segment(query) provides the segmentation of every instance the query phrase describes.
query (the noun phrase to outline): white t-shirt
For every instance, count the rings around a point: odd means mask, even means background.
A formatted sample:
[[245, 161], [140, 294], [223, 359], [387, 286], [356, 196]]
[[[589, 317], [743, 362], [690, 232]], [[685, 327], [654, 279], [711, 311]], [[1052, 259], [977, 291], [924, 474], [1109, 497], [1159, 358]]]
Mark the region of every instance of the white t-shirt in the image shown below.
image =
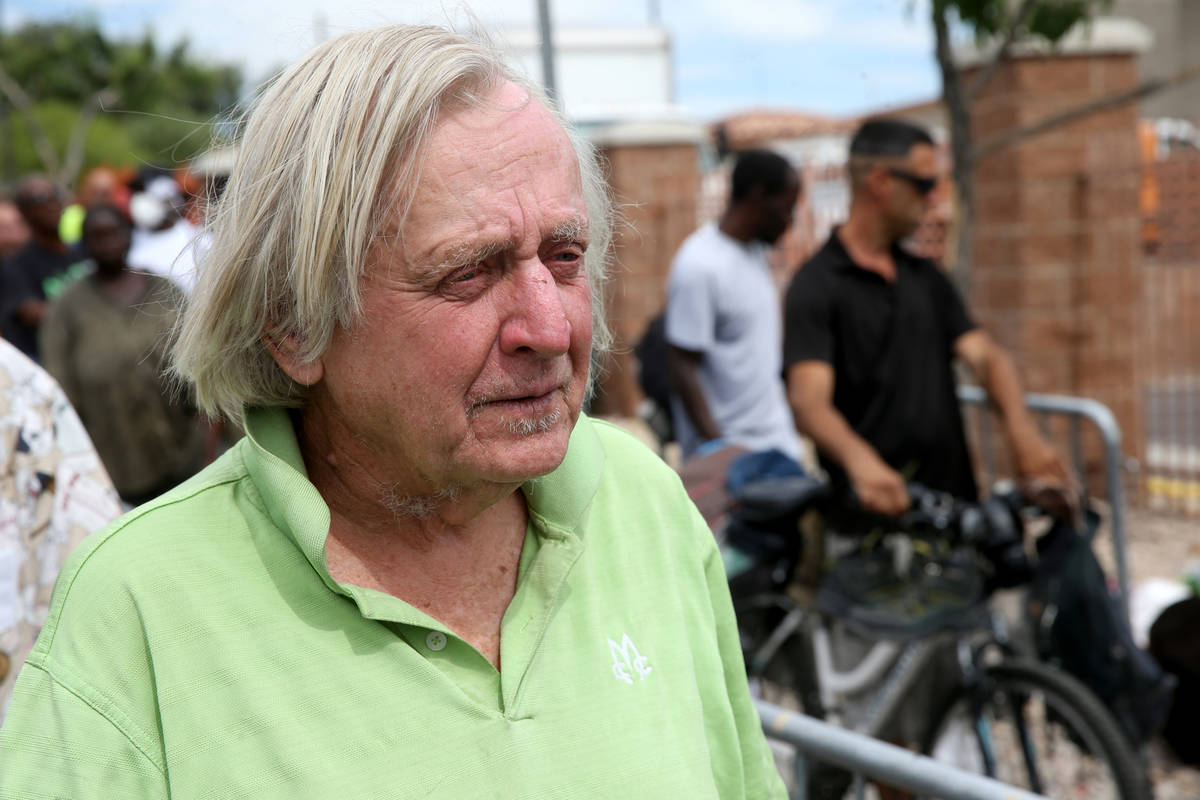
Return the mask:
[[195, 284], [197, 264], [205, 245], [203, 229], [181, 218], [171, 227], [161, 231], [136, 231], [127, 261], [133, 269], [162, 275], [174, 281], [185, 294], [190, 294]]
[[[755, 451], [775, 448], [800, 461], [801, 449], [782, 383], [782, 352], [781, 301], [766, 260], [767, 246], [756, 242], [744, 244], [722, 233], [715, 224], [709, 224], [692, 234], [682, 245], [672, 264], [669, 277], [665, 332], [668, 343], [683, 349], [705, 353], [699, 372], [699, 381], [713, 417], [727, 442]], [[677, 397], [672, 399], [672, 417], [684, 457], [691, 456], [702, 441]]]

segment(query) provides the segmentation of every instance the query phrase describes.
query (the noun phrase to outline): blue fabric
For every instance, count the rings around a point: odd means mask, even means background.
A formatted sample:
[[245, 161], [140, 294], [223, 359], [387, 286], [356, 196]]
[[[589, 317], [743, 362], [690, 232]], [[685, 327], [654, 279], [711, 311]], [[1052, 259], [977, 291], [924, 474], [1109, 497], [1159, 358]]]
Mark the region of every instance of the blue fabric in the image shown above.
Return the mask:
[[723, 438], [718, 438], [704, 442], [697, 447], [694, 453], [694, 457], [700, 457], [712, 454], [728, 446], [728, 442]]
[[726, 476], [726, 488], [731, 494], [736, 496], [744, 485], [760, 480], [798, 476], [807, 474], [799, 463], [783, 452], [776, 448], [744, 454], [731, 463]]

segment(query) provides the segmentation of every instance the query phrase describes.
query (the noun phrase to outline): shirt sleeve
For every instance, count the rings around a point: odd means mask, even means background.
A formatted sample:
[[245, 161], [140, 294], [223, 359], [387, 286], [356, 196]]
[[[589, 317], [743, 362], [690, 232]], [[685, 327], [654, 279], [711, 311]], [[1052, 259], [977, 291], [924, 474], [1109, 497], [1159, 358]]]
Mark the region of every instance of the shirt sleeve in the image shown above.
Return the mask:
[[784, 310], [784, 330], [783, 365], [785, 369], [798, 362], [812, 360], [834, 363], [834, 341], [832, 303], [824, 281], [816, 268], [809, 266], [800, 269], [793, 278], [785, 295]]
[[[704, 565], [712, 603], [718, 644], [724, 668], [724, 678], [741, 748], [740, 770], [742, 790], [736, 795], [748, 798], [787, 798], [787, 792], [762, 728], [761, 720], [751, 699], [741, 648], [740, 639], [724, 566], [718, 548], [713, 544], [708, 548]], [[731, 771], [725, 764], [714, 763], [713, 767], [719, 784], [723, 784], [721, 772], [724, 765], [727, 773]], [[711, 537], [705, 526], [705, 535]]]
[[18, 680], [16, 696], [8, 711], [0, 737], [0, 798], [30, 800], [45, 798], [70, 798], [77, 800], [120, 798], [168, 798], [169, 794], [164, 770], [113, 721], [55, 680], [41, 669], [27, 663]]
[[928, 268], [933, 271], [938, 288], [944, 328], [946, 332], [947, 351], [952, 353], [954, 344], [960, 336], [975, 329], [977, 325], [967, 309], [957, 289], [945, 273], [934, 265], [930, 264]]
[[716, 321], [716, 294], [711, 274], [699, 264], [680, 259], [672, 266], [672, 273], [668, 283], [665, 324], [665, 335], [669, 344], [689, 351], [704, 352], [710, 350], [715, 341]]

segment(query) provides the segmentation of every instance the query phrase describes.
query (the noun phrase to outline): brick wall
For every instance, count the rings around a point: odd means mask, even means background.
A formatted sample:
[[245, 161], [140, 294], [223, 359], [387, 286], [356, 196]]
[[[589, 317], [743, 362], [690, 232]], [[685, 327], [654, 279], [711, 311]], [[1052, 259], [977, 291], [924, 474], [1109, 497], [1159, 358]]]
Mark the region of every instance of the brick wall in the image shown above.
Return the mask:
[[667, 145], [625, 145], [602, 148], [601, 155], [607, 162], [609, 182], [622, 218], [615, 235], [615, 261], [607, 299], [608, 317], [615, 339], [613, 352], [603, 361], [603, 371], [592, 406], [594, 413], [622, 416], [633, 416], [642, 397], [636, 382], [636, 361], [632, 351], [649, 321], [664, 305], [666, 279], [673, 256], [683, 240], [697, 227], [697, 206], [700, 193], [699, 149], [695, 144], [671, 144]]
[[[1013, 354], [1029, 391], [1079, 395], [1100, 400], [1112, 409], [1123, 431], [1126, 453], [1141, 454], [1141, 427], [1138, 360], [1135, 351], [1141, 308], [1142, 261], [1139, 198], [1140, 167], [1136, 106], [1128, 106], [1065, 125], [994, 154], [978, 166], [976, 188], [977, 216], [972, 306], [980, 322]], [[1095, 55], [1021, 58], [1003, 66], [971, 112], [976, 140], [1033, 122], [1087, 100], [1133, 86], [1138, 81], [1134, 55]]]

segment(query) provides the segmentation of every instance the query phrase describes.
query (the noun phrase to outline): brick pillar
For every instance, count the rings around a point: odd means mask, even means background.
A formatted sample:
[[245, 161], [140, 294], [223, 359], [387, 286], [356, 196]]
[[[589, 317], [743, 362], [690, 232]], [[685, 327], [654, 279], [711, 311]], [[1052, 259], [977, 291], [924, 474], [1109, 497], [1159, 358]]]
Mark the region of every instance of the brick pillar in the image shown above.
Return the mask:
[[[1127, 455], [1141, 455], [1140, 394], [1136, 353], [1142, 270], [1140, 241], [1138, 111], [1133, 104], [1060, 127], [998, 152], [981, 162], [976, 171], [977, 213], [972, 305], [978, 319], [1014, 356], [1028, 390], [1093, 397], [1111, 408], [1121, 426]], [[1137, 80], [1136, 53], [1111, 52], [1016, 58], [1002, 67], [972, 110], [975, 141], [1034, 122], [1088, 100], [1134, 86]]]
[[603, 362], [604, 368], [592, 405], [592, 413], [632, 417], [642, 397], [636, 381], [636, 361], [633, 351], [649, 320], [662, 308], [665, 298], [665, 284], [671, 260], [683, 240], [697, 227], [697, 204], [700, 192], [699, 149], [694, 137], [683, 141], [641, 141], [624, 137], [619, 141], [600, 145], [602, 158], [607, 161], [609, 183], [623, 219], [615, 231], [615, 259], [607, 298], [608, 320], [614, 334], [614, 349]]

